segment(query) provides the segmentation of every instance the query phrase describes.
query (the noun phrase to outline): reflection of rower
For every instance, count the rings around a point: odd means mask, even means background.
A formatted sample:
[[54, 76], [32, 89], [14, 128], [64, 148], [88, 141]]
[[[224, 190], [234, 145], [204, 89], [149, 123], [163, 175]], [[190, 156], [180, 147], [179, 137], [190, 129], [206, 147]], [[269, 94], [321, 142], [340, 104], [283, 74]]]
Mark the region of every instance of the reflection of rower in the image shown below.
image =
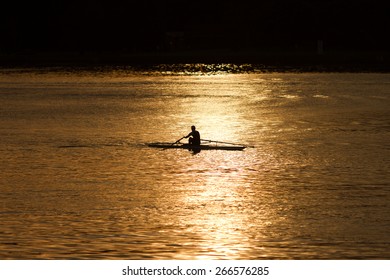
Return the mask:
[[200, 139], [200, 133], [197, 131], [195, 126], [194, 125], [190, 127], [192, 131], [186, 136], [183, 138], [188, 138], [189, 136], [189, 143], [191, 145], [200, 145], [201, 140]]

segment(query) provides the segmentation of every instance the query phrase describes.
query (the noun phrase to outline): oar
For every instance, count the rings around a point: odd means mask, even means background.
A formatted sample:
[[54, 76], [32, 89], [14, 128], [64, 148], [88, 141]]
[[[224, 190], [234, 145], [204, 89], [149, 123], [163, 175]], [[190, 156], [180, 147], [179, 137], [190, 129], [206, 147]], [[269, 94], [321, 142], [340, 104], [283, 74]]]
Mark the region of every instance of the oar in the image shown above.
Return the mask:
[[[183, 137], [179, 139], [175, 142], [173, 143], [169, 146], [170, 148], [171, 147], [182, 140], [182, 139], [186, 137]], [[164, 150], [168, 148], [168, 147], [167, 148], [162, 149]]]
[[211, 142], [225, 144], [233, 145], [244, 146], [253, 148], [255, 146], [250, 146], [237, 143], [224, 142], [220, 141], [210, 140], [205, 139], [201, 139], [201, 141]]

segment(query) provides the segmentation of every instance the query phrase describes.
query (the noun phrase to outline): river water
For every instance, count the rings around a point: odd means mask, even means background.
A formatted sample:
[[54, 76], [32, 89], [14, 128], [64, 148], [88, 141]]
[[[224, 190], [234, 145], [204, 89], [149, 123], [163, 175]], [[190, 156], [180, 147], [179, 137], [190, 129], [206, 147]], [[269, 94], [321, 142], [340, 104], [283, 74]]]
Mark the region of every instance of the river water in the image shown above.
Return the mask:
[[[100, 72], [76, 71], [14, 70], [0, 72], [0, 175], [0, 259], [390, 259], [390, 74], [360, 73], [287, 73], [217, 74], [210, 75], [170, 73], [160, 74], [108, 70]], [[197, 126], [202, 138], [251, 145], [243, 151], [202, 151], [196, 154], [186, 150], [148, 148], [146, 144], [152, 142], [173, 142], [189, 133], [192, 124]]]

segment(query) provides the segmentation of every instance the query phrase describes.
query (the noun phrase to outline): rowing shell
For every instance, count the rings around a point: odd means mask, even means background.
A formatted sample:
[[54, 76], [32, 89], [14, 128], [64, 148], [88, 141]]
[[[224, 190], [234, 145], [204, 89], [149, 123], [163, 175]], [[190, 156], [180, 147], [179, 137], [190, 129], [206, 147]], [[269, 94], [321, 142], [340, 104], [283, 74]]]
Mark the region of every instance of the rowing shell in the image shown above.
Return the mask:
[[149, 143], [148, 146], [151, 147], [155, 148], [172, 149], [178, 149], [199, 150], [242, 150], [246, 148], [246, 146], [236, 145], [226, 146], [228, 145], [202, 145], [204, 144], [199, 145], [179, 144], [172, 145], [172, 143]]

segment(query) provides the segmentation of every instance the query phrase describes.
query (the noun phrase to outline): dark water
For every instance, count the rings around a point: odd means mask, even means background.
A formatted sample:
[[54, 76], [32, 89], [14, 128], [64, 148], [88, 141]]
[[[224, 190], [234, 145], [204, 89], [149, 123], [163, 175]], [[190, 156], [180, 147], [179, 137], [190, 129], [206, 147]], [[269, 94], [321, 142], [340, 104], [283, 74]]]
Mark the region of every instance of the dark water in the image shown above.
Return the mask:
[[[100, 73], [90, 72], [14, 72], [0, 73], [0, 172], [0, 259], [390, 259], [390, 252], [390, 74], [298, 74], [144, 75], [111, 71]], [[188, 133], [192, 124], [196, 124], [203, 138], [255, 146], [242, 151], [204, 151], [194, 154], [186, 150], [164, 150], [149, 148], [145, 144], [151, 142], [173, 142]]]

